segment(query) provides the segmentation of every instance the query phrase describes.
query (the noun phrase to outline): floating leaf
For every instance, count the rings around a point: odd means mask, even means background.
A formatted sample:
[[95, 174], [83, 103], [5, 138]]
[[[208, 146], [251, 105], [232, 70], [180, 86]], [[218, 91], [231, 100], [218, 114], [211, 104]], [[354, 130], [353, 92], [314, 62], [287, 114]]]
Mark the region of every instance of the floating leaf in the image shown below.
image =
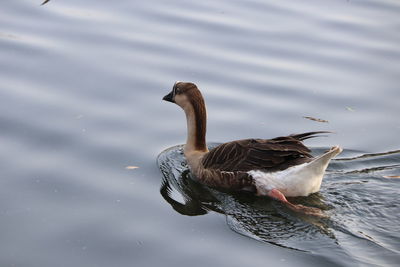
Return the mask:
[[140, 167], [134, 166], [126, 166], [125, 168], [129, 170], [131, 170], [139, 168]]
[[329, 123], [327, 120], [316, 118], [308, 116], [304, 116], [303, 118], [308, 119], [310, 120], [319, 122], [324, 123]]
[[390, 178], [388, 179], [396, 178], [400, 178], [400, 175], [396, 175], [398, 176], [382, 176], [385, 178]]
[[347, 110], [351, 112], [352, 112], [356, 111], [351, 107], [346, 107]]

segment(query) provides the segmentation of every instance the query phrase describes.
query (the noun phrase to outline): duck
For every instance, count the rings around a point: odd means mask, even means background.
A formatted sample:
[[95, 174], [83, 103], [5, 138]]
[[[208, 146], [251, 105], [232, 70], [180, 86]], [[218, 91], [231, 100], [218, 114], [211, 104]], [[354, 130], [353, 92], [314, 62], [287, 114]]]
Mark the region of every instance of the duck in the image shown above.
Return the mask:
[[266, 196], [281, 201], [293, 210], [300, 211], [311, 214], [321, 213], [314, 208], [294, 204], [288, 201], [287, 197], [307, 196], [320, 190], [324, 174], [332, 158], [340, 154], [343, 149], [339, 146], [334, 146], [318, 157], [312, 157], [310, 148], [304, 145], [303, 141], [330, 132], [322, 131], [316, 131], [277, 137], [270, 139], [260, 139], [254, 138], [231, 141], [217, 146], [209, 151], [206, 141], [207, 114], [205, 102], [201, 92], [194, 83], [176, 81], [170, 93], [164, 96], [163, 100], [173, 103], [181, 107], [186, 115], [187, 129], [187, 137], [183, 151], [190, 171], [198, 182], [210, 187], [230, 191], [247, 191], [259, 196]]

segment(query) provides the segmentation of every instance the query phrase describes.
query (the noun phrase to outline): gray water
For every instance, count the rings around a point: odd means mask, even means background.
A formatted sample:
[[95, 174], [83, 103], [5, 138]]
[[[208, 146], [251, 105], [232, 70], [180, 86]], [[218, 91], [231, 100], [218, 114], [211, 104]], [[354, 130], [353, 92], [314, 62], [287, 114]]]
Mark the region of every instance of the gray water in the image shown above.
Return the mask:
[[[394, 0], [330, 1], [210, 1], [103, 1], [51, 0], [45, 5], [33, 0], [4, 0], [0, 9], [0, 266], [262, 266], [275, 264], [279, 266], [394, 265], [400, 261], [399, 232], [399, 179], [383, 177], [399, 175], [400, 123], [400, 3]], [[212, 143], [252, 137], [266, 138], [315, 130], [328, 130], [336, 133], [306, 142], [317, 154], [333, 145], [340, 144], [345, 150], [340, 159], [333, 162], [325, 179], [320, 193], [296, 201], [324, 209], [330, 217], [321, 221], [289, 213], [272, 200], [213, 192], [190, 183], [181, 188], [178, 181], [187, 181], [184, 160], [175, 146], [157, 158], [163, 150], [184, 142], [186, 130], [183, 112], [177, 107], [161, 100], [176, 80], [196, 82], [205, 97], [209, 115], [207, 139]], [[199, 189], [202, 194], [189, 195], [196, 205], [189, 217], [177, 208], [177, 203], [186, 203], [183, 189]], [[326, 123], [305, 119], [306, 116], [323, 119]]]

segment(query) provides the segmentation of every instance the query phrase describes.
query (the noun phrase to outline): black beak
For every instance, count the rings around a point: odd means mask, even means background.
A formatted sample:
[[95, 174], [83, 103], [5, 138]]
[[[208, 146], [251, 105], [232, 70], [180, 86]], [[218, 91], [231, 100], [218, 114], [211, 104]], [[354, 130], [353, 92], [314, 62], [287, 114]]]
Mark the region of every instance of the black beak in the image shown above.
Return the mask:
[[162, 100], [164, 100], [170, 102], [175, 103], [173, 99], [173, 92], [174, 94], [173, 89], [170, 93], [165, 96], [164, 96]]

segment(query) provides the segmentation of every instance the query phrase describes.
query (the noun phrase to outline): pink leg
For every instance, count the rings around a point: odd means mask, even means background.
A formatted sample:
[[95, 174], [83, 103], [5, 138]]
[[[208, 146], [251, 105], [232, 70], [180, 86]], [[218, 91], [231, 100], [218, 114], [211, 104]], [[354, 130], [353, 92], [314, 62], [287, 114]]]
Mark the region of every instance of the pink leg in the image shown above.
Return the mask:
[[285, 196], [280, 191], [276, 189], [273, 189], [268, 192], [268, 196], [277, 200], [279, 200], [285, 203], [289, 203]]
[[308, 207], [298, 204], [294, 204], [288, 201], [284, 195], [283, 194], [283, 193], [276, 189], [272, 189], [272, 190], [268, 192], [268, 196], [282, 202], [289, 208], [294, 211], [304, 213], [304, 214], [316, 216], [321, 217], [326, 217], [326, 216], [320, 209], [312, 207]]

